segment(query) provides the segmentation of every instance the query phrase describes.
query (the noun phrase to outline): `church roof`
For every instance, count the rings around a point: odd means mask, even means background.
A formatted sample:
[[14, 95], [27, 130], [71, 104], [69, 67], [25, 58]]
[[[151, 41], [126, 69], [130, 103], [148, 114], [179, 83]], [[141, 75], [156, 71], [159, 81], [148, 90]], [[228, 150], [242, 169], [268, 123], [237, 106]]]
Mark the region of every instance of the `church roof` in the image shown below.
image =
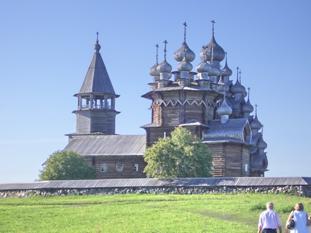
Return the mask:
[[219, 121], [221, 120], [213, 120], [208, 123], [208, 127], [209, 127], [205, 132], [203, 136], [203, 141], [206, 142], [228, 142], [247, 143], [244, 139], [244, 128], [249, 124], [247, 119], [245, 118], [240, 118], [238, 119], [230, 119], [225, 123], [224, 124]]
[[196, 92], [212, 91], [217, 93], [221, 91], [222, 93], [223, 91], [223, 87], [221, 86], [214, 85], [213, 87], [209, 87], [193, 86], [181, 86], [175, 85], [177, 86], [171, 86], [158, 88], [150, 91], [141, 96], [145, 98], [151, 98], [151, 95], [154, 93], [160, 93], [166, 91], [198, 91]]
[[100, 50], [100, 46], [97, 39], [97, 41], [95, 45], [95, 52], [93, 56], [92, 60], [85, 77], [84, 81], [80, 90], [79, 94], [83, 94], [92, 93], [101, 94], [116, 95], [112, 84], [108, 74], [107, 70], [100, 53], [99, 50]]
[[93, 135], [73, 135], [68, 144], [64, 149], [64, 151], [73, 151], [83, 156], [127, 156], [132, 155], [143, 156], [145, 151], [146, 143], [146, 135]]

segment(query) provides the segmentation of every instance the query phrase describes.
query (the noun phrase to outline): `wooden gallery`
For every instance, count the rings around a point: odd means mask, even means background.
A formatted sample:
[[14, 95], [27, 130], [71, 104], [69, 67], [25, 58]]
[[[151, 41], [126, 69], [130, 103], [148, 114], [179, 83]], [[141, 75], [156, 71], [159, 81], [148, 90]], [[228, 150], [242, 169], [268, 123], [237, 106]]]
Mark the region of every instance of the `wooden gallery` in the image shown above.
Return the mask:
[[73, 151], [84, 157], [92, 166], [96, 167], [97, 178], [131, 178], [146, 177], [143, 171], [145, 166], [144, 157], [145, 149], [156, 142], [158, 138], [168, 136], [175, 127], [185, 127], [207, 144], [213, 156], [213, 176], [263, 176], [267, 170], [268, 162], [265, 150], [268, 144], [263, 140], [262, 125], [257, 116], [257, 108], [253, 114], [254, 108], [250, 101], [249, 93], [241, 83], [241, 73], [237, 67], [235, 82], [230, 79], [232, 72], [227, 63], [227, 56], [224, 50], [215, 40], [213, 21], [211, 41], [200, 50], [200, 61], [194, 72], [191, 62], [195, 60], [195, 54], [189, 47], [186, 40], [186, 24], [184, 24], [184, 39], [179, 49], [174, 53], [174, 57], [178, 64], [174, 72], [166, 57], [166, 50], [167, 42], [164, 40], [164, 60], [158, 64], [158, 44], [156, 48], [156, 61], [149, 71], [153, 79], [150, 84], [150, 91], [144, 94], [144, 98], [151, 100], [151, 106], [152, 122], [143, 126], [147, 135], [119, 135], [115, 133], [115, 121], [117, 113], [115, 101], [120, 96], [116, 94], [100, 53], [101, 47], [97, 38], [93, 57], [80, 90], [75, 96], [78, 101], [78, 108], [74, 112], [76, 116], [76, 132], [68, 135], [69, 141], [64, 151]]

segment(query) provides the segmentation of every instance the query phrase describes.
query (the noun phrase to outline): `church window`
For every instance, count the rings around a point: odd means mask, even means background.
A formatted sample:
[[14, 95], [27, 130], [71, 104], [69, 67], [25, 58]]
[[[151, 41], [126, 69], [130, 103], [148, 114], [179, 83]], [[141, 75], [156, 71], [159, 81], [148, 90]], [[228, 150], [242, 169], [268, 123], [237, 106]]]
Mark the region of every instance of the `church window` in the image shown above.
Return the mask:
[[100, 166], [100, 172], [105, 173], [108, 171], [108, 165], [106, 163], [102, 163]]
[[245, 164], [244, 167], [245, 173], [249, 172], [248, 171], [248, 164]]
[[107, 108], [110, 109], [111, 107], [111, 99], [107, 99]]
[[116, 165], [116, 171], [118, 172], [122, 172], [124, 168], [124, 164], [121, 162], [117, 162]]
[[136, 163], [135, 162], [134, 167], [135, 172], [138, 172], [139, 170], [139, 165], [140, 164]]

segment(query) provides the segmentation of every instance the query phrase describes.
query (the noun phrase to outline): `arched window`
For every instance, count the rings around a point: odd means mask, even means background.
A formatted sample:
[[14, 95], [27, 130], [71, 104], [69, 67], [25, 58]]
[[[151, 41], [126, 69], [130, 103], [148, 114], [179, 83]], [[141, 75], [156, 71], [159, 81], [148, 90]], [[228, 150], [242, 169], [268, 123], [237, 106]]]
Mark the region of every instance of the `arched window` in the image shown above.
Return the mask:
[[100, 166], [100, 172], [105, 173], [108, 171], [108, 165], [106, 163], [102, 163]]

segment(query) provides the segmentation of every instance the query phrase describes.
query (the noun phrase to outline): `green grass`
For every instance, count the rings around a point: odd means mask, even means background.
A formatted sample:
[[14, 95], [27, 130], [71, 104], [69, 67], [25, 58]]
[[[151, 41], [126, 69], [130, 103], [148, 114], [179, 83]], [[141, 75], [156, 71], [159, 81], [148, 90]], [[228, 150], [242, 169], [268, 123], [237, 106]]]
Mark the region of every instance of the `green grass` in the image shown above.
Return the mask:
[[127, 195], [85, 196], [37, 197], [20, 199], [16, 198], [0, 199], [0, 233], [12, 233], [61, 232], [100, 232], [133, 233], [184, 233], [197, 233], [201, 232], [216, 233], [249, 233], [256, 232], [258, 216], [267, 201], [273, 201], [284, 223], [287, 216], [294, 203], [299, 201], [305, 203], [305, 208], [311, 212], [311, 199], [284, 195], [253, 194], [199, 195], [164, 195], [131, 194]]

